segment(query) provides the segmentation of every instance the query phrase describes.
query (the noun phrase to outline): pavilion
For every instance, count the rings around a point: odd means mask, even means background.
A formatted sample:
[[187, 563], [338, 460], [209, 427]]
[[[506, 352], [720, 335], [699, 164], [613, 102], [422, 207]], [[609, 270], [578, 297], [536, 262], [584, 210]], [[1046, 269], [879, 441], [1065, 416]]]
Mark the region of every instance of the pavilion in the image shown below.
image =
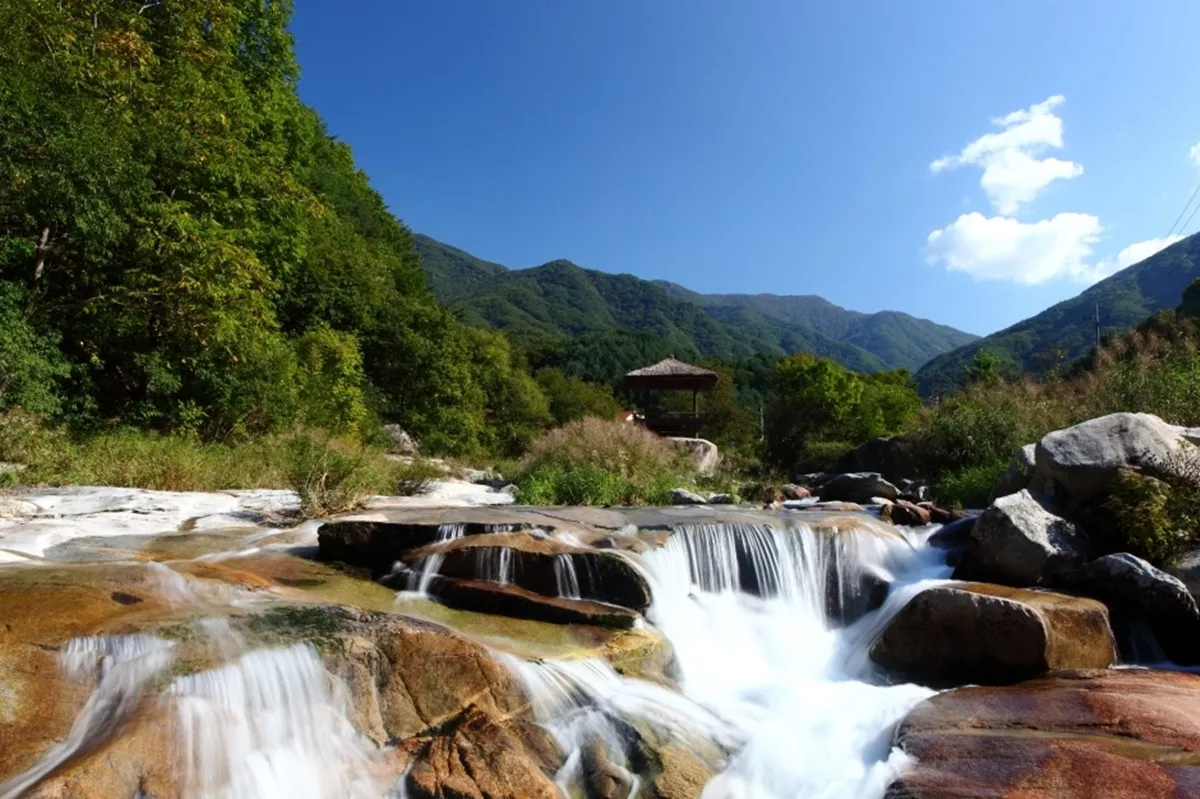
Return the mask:
[[647, 417], [645, 421], [646, 426], [660, 435], [694, 437], [700, 432], [706, 421], [699, 413], [698, 393], [715, 387], [719, 377], [715, 372], [677, 360], [673, 354], [655, 364], [631, 371], [625, 375], [624, 384], [631, 390], [640, 392], [661, 391], [692, 391], [692, 413], [667, 413]]

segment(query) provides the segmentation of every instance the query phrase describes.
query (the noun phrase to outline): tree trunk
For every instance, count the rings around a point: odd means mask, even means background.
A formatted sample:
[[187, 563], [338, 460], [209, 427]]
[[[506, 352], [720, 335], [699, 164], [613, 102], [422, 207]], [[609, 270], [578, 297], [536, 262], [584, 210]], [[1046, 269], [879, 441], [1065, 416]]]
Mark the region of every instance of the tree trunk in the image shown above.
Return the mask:
[[36, 248], [35, 264], [34, 268], [33, 279], [34, 283], [40, 280], [43, 274], [45, 263], [49, 250], [49, 245], [50, 227], [47, 226], [42, 229], [40, 240]]

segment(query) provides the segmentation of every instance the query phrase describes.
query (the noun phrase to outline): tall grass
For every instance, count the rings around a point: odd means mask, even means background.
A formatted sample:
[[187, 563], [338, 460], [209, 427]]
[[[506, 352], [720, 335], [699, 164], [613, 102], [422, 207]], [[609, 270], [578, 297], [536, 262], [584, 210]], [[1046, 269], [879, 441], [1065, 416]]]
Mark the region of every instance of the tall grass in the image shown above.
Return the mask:
[[140, 488], [168, 491], [214, 491], [248, 489], [293, 489], [299, 494], [304, 515], [316, 516], [351, 510], [372, 494], [419, 493], [434, 475], [432, 467], [422, 461], [406, 464], [391, 462], [382, 448], [364, 444], [352, 437], [331, 435], [318, 430], [298, 429], [282, 434], [233, 443], [203, 442], [196, 438], [165, 435], [129, 428], [119, 428], [88, 435], [73, 435], [62, 429], [43, 425], [36, 417], [16, 411], [0, 414], [0, 461], [23, 464], [26, 468], [7, 479], [27, 485], [90, 485]]
[[689, 455], [676, 445], [637, 425], [587, 417], [551, 431], [533, 443], [528, 454], [520, 463], [514, 480], [518, 490], [517, 497], [520, 502], [531, 504], [620, 505], [663, 504], [669, 502], [671, 489], [695, 475]]

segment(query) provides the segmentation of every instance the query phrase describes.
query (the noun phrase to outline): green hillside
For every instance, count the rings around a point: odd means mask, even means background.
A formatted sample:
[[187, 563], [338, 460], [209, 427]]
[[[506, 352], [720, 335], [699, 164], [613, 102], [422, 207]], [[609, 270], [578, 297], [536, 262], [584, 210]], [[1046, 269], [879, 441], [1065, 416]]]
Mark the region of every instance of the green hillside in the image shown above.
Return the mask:
[[735, 295], [701, 295], [675, 284], [584, 269], [562, 259], [531, 269], [511, 270], [419, 234], [413, 240], [435, 294], [465, 322], [502, 329], [528, 349], [546, 346], [548, 341], [587, 335], [597, 342], [611, 332], [626, 331], [651, 335], [681, 357], [735, 358], [756, 355], [782, 356], [802, 350], [830, 357], [853, 369], [864, 371], [904, 368], [915, 370], [935, 355], [974, 340], [969, 334], [896, 312], [869, 314], [850, 311], [815, 296]]
[[451, 306], [463, 321], [504, 329], [520, 340], [531, 333], [572, 336], [620, 330], [649, 333], [666, 343], [679, 357], [746, 357], [757, 354], [785, 355], [804, 350], [834, 358], [854, 369], [873, 372], [889, 365], [859, 347], [827, 337], [817, 331], [777, 320], [747, 309], [725, 308], [707, 309], [675, 297], [656, 284], [628, 275], [615, 275], [584, 269], [562, 259], [532, 269], [510, 271], [497, 276], [487, 288], [456, 300]]
[[672, 283], [660, 280], [659, 284], [675, 296], [711, 309], [721, 307], [748, 309], [788, 323], [802, 325], [828, 337], [855, 345], [870, 352], [892, 368], [904, 367], [914, 371], [938, 355], [976, 340], [976, 336], [956, 329], [895, 311], [887, 311], [871, 314], [848, 310], [815, 295], [735, 294], [701, 294]]
[[1051, 360], [1073, 360], [1087, 353], [1095, 342], [1095, 312], [1098, 305], [1102, 328], [1106, 331], [1123, 330], [1137, 325], [1158, 310], [1178, 306], [1184, 288], [1200, 275], [1197, 261], [1200, 257], [1200, 235], [1194, 235], [1096, 284], [1077, 296], [999, 332], [934, 358], [918, 372], [917, 378], [923, 392], [932, 393], [951, 389], [959, 383], [965, 367], [976, 353], [983, 348], [1012, 361], [1026, 370], [1039, 371]]
[[414, 234], [413, 245], [429, 278], [430, 286], [438, 300], [444, 303], [482, 288], [498, 275], [507, 271], [506, 267], [480, 259], [461, 250], [421, 234]]

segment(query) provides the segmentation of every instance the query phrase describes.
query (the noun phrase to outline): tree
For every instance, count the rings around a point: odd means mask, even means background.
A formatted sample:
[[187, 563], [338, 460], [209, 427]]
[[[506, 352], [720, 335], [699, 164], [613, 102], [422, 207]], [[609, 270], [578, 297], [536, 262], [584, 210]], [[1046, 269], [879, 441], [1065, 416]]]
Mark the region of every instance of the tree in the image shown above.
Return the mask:
[[1184, 290], [1180, 308], [1180, 312], [1189, 317], [1193, 318], [1200, 319], [1200, 278], [1190, 283]]
[[549, 404], [549, 411], [556, 426], [587, 417], [615, 419], [622, 409], [607, 386], [588, 382], [574, 376], [567, 375], [557, 368], [545, 367], [535, 372], [535, 378]]

